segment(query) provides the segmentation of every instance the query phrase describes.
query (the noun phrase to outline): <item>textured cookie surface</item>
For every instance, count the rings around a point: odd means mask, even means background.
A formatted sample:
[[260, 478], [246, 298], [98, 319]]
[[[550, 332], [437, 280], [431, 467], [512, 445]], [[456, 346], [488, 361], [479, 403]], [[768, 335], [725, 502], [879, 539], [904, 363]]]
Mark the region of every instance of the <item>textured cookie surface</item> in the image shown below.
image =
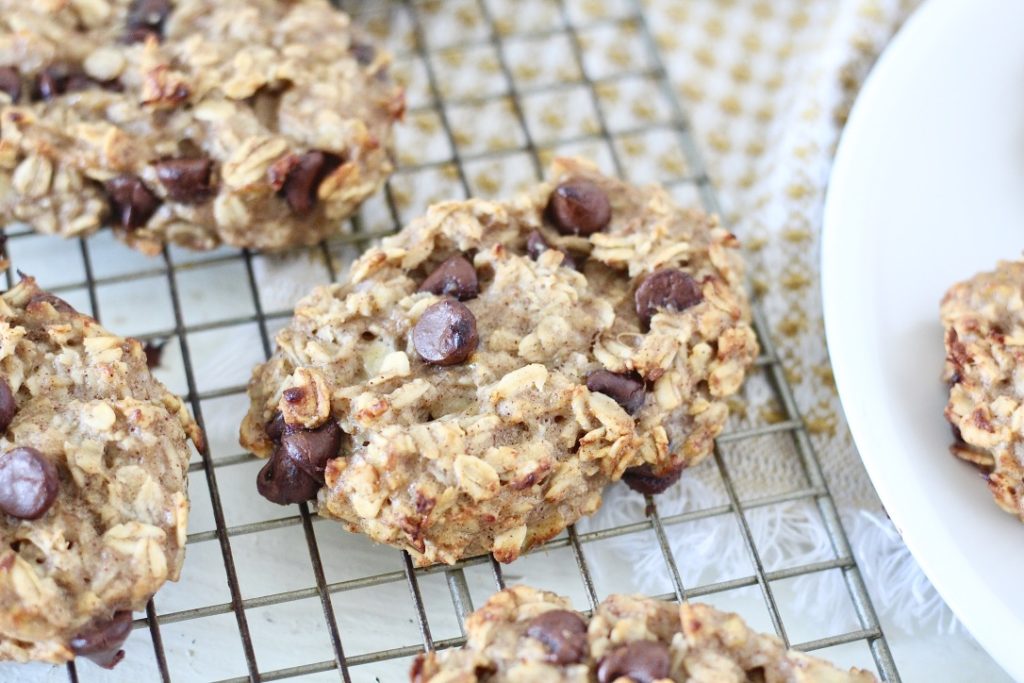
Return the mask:
[[863, 670], [842, 671], [828, 663], [793, 650], [787, 650], [778, 638], [753, 632], [736, 614], [724, 613], [704, 604], [676, 604], [640, 597], [613, 594], [598, 606], [590, 619], [572, 610], [568, 600], [551, 593], [519, 585], [497, 593], [466, 620], [467, 644], [462, 648], [419, 656], [411, 670], [412, 683], [521, 683], [594, 683], [869, 683], [878, 679]]
[[1024, 519], [1024, 336], [1024, 262], [1000, 262], [994, 272], [982, 273], [951, 288], [941, 302], [941, 317], [945, 332], [946, 360], [943, 379], [950, 385], [950, 396], [944, 413], [954, 428], [955, 442], [951, 450], [957, 456], [977, 466], [983, 473], [996, 502], [1001, 508]]
[[279, 334], [273, 359], [256, 370], [248, 390], [253, 403], [240, 431], [243, 446], [271, 459], [259, 478], [262, 493], [282, 503], [316, 497], [320, 514], [342, 520], [348, 528], [408, 550], [421, 565], [490, 551], [506, 562], [598, 508], [603, 487], [623, 476], [640, 490], [656, 491], [709, 453], [728, 415], [724, 398], [737, 390], [757, 350], [742, 286], [742, 268], [735, 238], [702, 213], [680, 209], [660, 187], [635, 187], [603, 175], [580, 161], [558, 160], [548, 181], [512, 201], [496, 202], [474, 200], [443, 203], [357, 260], [345, 282], [320, 288], [299, 303], [292, 323]]
[[267, 249], [314, 243], [339, 229], [342, 220], [383, 183], [391, 168], [386, 147], [392, 122], [402, 114], [402, 94], [387, 78], [388, 57], [360, 38], [345, 15], [321, 0], [0, 0], [0, 219], [24, 221], [40, 232], [70, 236], [89, 234], [107, 222], [131, 245], [151, 254], [168, 242], [204, 250], [222, 244]]
[[188, 511], [187, 492], [188, 438], [199, 444], [202, 436], [180, 401], [150, 375], [141, 343], [112, 334], [59, 299], [41, 291], [29, 277], [0, 297], [0, 608], [0, 659], [62, 662], [81, 654], [108, 666], [117, 662], [119, 647], [131, 628], [131, 610], [139, 610], [167, 579], [177, 580], [183, 559]]

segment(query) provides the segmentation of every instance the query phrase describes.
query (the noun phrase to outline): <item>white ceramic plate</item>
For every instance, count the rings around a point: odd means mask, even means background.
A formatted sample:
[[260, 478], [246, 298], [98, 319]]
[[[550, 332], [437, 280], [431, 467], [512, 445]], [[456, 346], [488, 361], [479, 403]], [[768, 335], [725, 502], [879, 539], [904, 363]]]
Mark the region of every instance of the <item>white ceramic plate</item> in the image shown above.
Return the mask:
[[951, 284], [1024, 252], [1024, 2], [1002, 0], [931, 0], [911, 18], [878, 62], [855, 105], [838, 152], [826, 204], [822, 252], [823, 292], [827, 337], [838, 388], [857, 446], [880, 496], [905, 541], [935, 586], [976, 638], [1015, 679], [1024, 680], [1024, 592], [1024, 525], [996, 507], [976, 471], [949, 455], [950, 430], [942, 415], [947, 393], [940, 380], [944, 351], [938, 312], [940, 298]]

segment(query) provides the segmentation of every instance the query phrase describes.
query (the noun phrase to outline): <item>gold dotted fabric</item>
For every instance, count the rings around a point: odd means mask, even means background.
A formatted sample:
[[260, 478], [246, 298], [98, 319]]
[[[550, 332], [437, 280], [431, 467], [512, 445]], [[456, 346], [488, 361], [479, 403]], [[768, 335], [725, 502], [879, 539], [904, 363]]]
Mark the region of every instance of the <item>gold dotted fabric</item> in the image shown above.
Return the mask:
[[824, 341], [818, 269], [823, 200], [837, 140], [862, 81], [890, 37], [917, 4], [916, 0], [861, 0], [837, 2], [765, 1], [757, 2], [651, 1], [645, 4], [673, 82], [689, 114], [727, 221], [744, 240], [752, 267], [753, 280], [801, 410], [839, 502], [876, 509], [878, 502], [857, 456], [841, 412]]

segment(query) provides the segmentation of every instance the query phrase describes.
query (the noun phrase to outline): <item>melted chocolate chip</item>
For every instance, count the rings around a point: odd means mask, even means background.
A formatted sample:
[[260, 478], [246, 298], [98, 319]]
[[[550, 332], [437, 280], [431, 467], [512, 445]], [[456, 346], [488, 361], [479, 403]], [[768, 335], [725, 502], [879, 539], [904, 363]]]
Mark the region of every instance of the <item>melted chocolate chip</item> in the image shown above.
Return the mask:
[[[531, 259], [537, 260], [542, 253], [547, 250], [552, 248], [547, 241], [539, 231], [535, 230], [528, 235], [526, 246], [527, 253]], [[562, 253], [563, 257], [562, 265], [574, 269], [578, 269], [575, 258], [566, 250], [562, 249], [557, 249]]]
[[59, 477], [55, 466], [42, 453], [31, 447], [17, 447], [0, 456], [0, 511], [21, 519], [33, 520], [43, 516], [52, 505], [59, 491]]
[[211, 174], [213, 162], [210, 158], [199, 157], [197, 158], [180, 158], [170, 159], [159, 162], [155, 165], [157, 176], [172, 201], [189, 204], [199, 203], [209, 198], [212, 191], [211, 184]]
[[106, 622], [94, 623], [70, 640], [69, 646], [76, 655], [85, 656], [103, 668], [111, 669], [124, 658], [124, 652], [121, 647], [132, 631], [132, 612], [125, 610], [115, 612], [112, 619]]
[[656, 680], [668, 678], [670, 670], [670, 657], [668, 648], [660, 642], [646, 640], [633, 642], [615, 649], [602, 660], [598, 668], [597, 677], [599, 683], [610, 683], [623, 676], [636, 683], [651, 683]]
[[282, 395], [285, 401], [290, 404], [296, 404], [300, 403], [305, 399], [307, 392], [306, 387], [292, 387], [284, 390]]
[[644, 404], [646, 392], [644, 383], [636, 374], [620, 374], [601, 369], [591, 373], [587, 378], [587, 387], [590, 391], [602, 393], [612, 398], [630, 414], [635, 414]]
[[13, 419], [17, 411], [17, 407], [14, 395], [6, 379], [0, 377], [0, 432], [5, 432]]
[[163, 32], [165, 21], [171, 10], [170, 0], [134, 0], [129, 9], [126, 24], [125, 41], [131, 43], [145, 41], [148, 36], [152, 35], [159, 39], [163, 36]]
[[304, 502], [315, 498], [321, 484], [300, 468], [296, 461], [284, 454], [283, 447], [278, 447], [257, 475], [257, 491], [267, 500], [282, 505]]
[[479, 291], [477, 274], [472, 264], [463, 256], [456, 254], [445, 261], [434, 270], [421, 284], [418, 291], [451, 296], [463, 301], [477, 297]]
[[533, 230], [527, 237], [526, 247], [528, 256], [533, 260], [538, 259], [541, 254], [550, 248], [549, 243], [538, 230]]
[[700, 302], [703, 298], [700, 285], [689, 275], [678, 269], [668, 268], [656, 271], [645, 279], [638, 288], [635, 295], [635, 306], [642, 325], [645, 329], [649, 326], [652, 316], [660, 309], [675, 311], [682, 311]]
[[541, 641], [549, 651], [548, 661], [561, 665], [581, 662], [587, 651], [587, 625], [577, 613], [566, 610], [551, 610], [531, 619], [526, 632], [527, 636]]
[[413, 331], [413, 343], [421, 358], [428, 363], [441, 366], [448, 366], [464, 362], [477, 347], [479, 341], [477, 331], [475, 317], [465, 305], [453, 299], [444, 299], [428, 307], [421, 316]]
[[169, 339], [161, 339], [159, 340], [151, 340], [144, 343], [143, 350], [146, 358], [147, 368], [152, 369], [160, 366], [163, 351]]
[[76, 71], [69, 74], [64, 85], [64, 93], [77, 92], [99, 86], [108, 89], [113, 88], [106, 83], [99, 82], [91, 78], [82, 72]]
[[66, 65], [50, 65], [37, 74], [32, 95], [34, 100], [50, 100], [66, 92], [69, 75]]
[[158, 197], [147, 188], [139, 177], [132, 175], [123, 175], [112, 179], [106, 183], [106, 190], [109, 197], [112, 211], [120, 226], [127, 230], [131, 231], [143, 226], [156, 211], [160, 203]]
[[317, 198], [317, 191], [322, 181], [342, 163], [342, 159], [338, 155], [319, 151], [313, 151], [300, 155], [285, 177], [281, 191], [292, 211], [300, 215], [310, 212], [316, 204]]
[[265, 433], [273, 442], [278, 443], [281, 439], [287, 428], [288, 428], [283, 415], [280, 411], [276, 411], [270, 421], [265, 424]]
[[582, 179], [565, 181], [557, 186], [550, 196], [545, 212], [548, 219], [563, 234], [572, 234], [588, 236], [605, 228], [611, 220], [611, 207], [606, 193], [595, 183]]
[[10, 98], [12, 102], [17, 103], [20, 97], [22, 86], [21, 77], [19, 71], [13, 67], [0, 67], [0, 92], [6, 93]]
[[290, 458], [304, 472], [315, 479], [321, 486], [324, 482], [324, 472], [328, 461], [338, 456], [342, 441], [342, 431], [336, 422], [330, 420], [316, 429], [283, 429], [280, 438], [282, 455]]
[[656, 473], [651, 464], [645, 462], [644, 464], [629, 468], [622, 474], [622, 480], [629, 488], [642, 494], [649, 494], [653, 495], [662, 493], [670, 486], [678, 481], [684, 469], [682, 465], [675, 466], [661, 473]]
[[32, 96], [34, 100], [49, 100], [61, 95], [99, 87], [109, 90], [121, 90], [121, 85], [118, 81], [98, 82], [87, 75], [79, 66], [65, 63], [57, 63], [46, 67], [36, 75]]
[[50, 304], [57, 311], [70, 314], [77, 313], [76, 309], [63, 299], [47, 292], [38, 292], [30, 297], [27, 306], [31, 306], [36, 303], [43, 302]]

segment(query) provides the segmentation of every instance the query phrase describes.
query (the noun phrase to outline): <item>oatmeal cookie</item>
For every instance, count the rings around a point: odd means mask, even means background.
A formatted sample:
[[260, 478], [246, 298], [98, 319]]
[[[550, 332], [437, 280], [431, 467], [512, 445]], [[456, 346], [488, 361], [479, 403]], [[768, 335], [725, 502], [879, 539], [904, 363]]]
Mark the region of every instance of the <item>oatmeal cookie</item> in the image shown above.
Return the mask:
[[943, 377], [950, 387], [950, 395], [945, 414], [953, 428], [955, 442], [950, 450], [957, 456], [977, 466], [983, 473], [996, 502], [1002, 509], [1024, 520], [1024, 374], [1024, 261], [1000, 262], [994, 271], [980, 274], [953, 286], [943, 298], [940, 311], [945, 333], [946, 360]]
[[495, 594], [466, 620], [467, 644], [462, 648], [418, 656], [409, 675], [414, 683], [536, 682], [551, 683], [683, 683], [870, 683], [877, 680], [871, 673], [856, 669], [843, 671], [826, 662], [787, 648], [778, 638], [754, 632], [736, 614], [724, 613], [704, 604], [676, 604], [638, 596], [611, 595], [597, 607], [591, 619], [573, 610], [569, 601], [552, 593], [518, 585]]
[[183, 560], [188, 510], [187, 491], [188, 439], [201, 446], [202, 434], [179, 400], [151, 376], [139, 341], [118, 337], [60, 299], [40, 290], [31, 278], [26, 278], [0, 298], [0, 537], [0, 660], [63, 662], [82, 654], [109, 668], [124, 655], [119, 649], [132, 627], [132, 610], [140, 610], [166, 580], [177, 580]]
[[349, 18], [323, 0], [0, 0], [0, 220], [26, 222], [40, 232], [71, 237], [90, 234], [107, 221], [127, 243], [151, 255], [168, 242], [202, 250], [223, 244], [264, 249], [313, 244], [339, 229], [342, 220], [381, 185], [392, 169], [387, 148], [392, 123], [403, 114], [403, 95], [388, 79], [389, 56], [377, 50], [350, 25]]
[[658, 492], [678, 477], [681, 470], [707, 456], [728, 415], [724, 398], [737, 390], [758, 349], [748, 318], [737, 240], [711, 217], [678, 207], [662, 188], [630, 186], [576, 160], [557, 160], [549, 181], [510, 201], [455, 201], [442, 203], [355, 262], [346, 281], [319, 288], [298, 304], [292, 323], [278, 334], [274, 357], [256, 370], [248, 388], [252, 404], [241, 430], [242, 445], [270, 460], [258, 477], [260, 493], [280, 503], [316, 499], [319, 512], [377, 540], [407, 549], [420, 565], [488, 552], [507, 562], [598, 508], [605, 485], [622, 477], [640, 491]]

